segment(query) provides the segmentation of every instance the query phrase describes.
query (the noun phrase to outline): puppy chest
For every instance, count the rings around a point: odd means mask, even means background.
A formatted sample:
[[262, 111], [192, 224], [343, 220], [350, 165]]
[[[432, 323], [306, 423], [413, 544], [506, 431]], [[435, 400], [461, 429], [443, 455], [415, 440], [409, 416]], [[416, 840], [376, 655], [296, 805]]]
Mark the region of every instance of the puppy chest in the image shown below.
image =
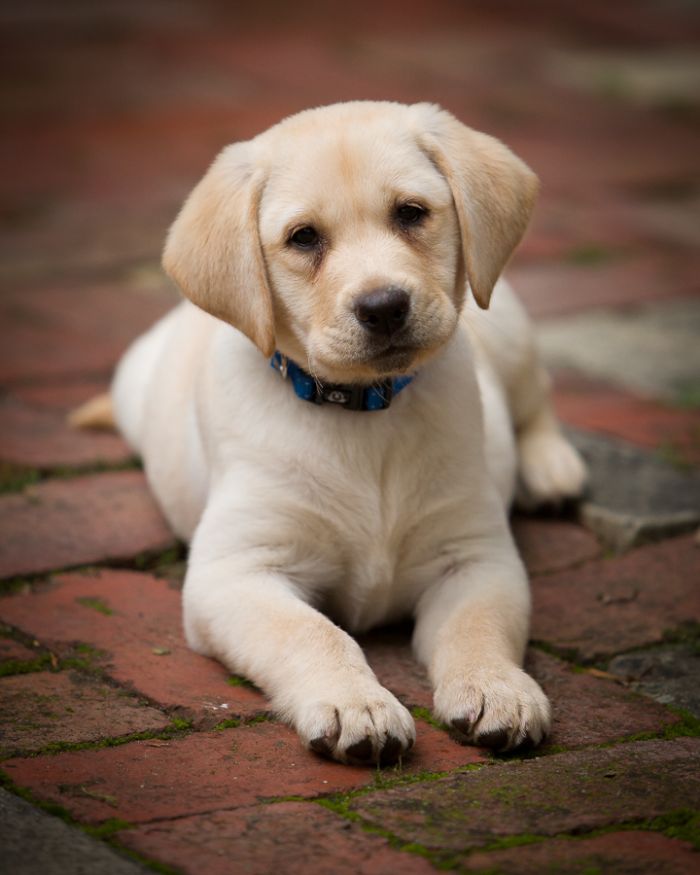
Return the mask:
[[410, 615], [416, 602], [426, 587], [439, 576], [449, 523], [436, 513], [424, 514], [404, 503], [404, 513], [398, 517], [382, 516], [379, 510], [348, 527], [338, 549], [342, 559], [335, 568], [336, 576], [325, 583], [322, 604], [329, 614], [353, 631], [360, 631], [382, 623], [394, 621]]

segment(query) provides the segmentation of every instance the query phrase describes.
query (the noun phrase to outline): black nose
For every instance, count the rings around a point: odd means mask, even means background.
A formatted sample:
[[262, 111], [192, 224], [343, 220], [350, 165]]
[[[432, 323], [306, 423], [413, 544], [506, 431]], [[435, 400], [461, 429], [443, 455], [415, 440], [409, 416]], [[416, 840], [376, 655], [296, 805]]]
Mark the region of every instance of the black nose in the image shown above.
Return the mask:
[[374, 290], [361, 296], [355, 301], [354, 312], [357, 319], [367, 331], [378, 336], [390, 337], [404, 326], [410, 309], [410, 295], [404, 290], [397, 287], [389, 287]]

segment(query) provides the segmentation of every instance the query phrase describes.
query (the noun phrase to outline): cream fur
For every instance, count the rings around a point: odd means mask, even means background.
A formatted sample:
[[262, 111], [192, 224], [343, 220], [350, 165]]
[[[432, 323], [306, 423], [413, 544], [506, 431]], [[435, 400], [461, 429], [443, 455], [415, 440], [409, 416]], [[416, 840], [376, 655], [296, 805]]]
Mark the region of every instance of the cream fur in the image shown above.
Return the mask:
[[[481, 306], [487, 306], [494, 283], [525, 228], [537, 185], [531, 172], [500, 143], [468, 129], [436, 106], [352, 102], [298, 114], [245, 144], [226, 148], [185, 204], [168, 237], [163, 263], [193, 303], [185, 301], [129, 349], [115, 376], [113, 398], [117, 421], [132, 447], [142, 454], [150, 484], [174, 530], [192, 544], [184, 592], [184, 626], [190, 645], [256, 682], [309, 746], [342, 761], [392, 761], [410, 748], [416, 735], [409, 712], [378, 682], [350, 634], [403, 616], [416, 616], [414, 648], [435, 685], [435, 714], [474, 741], [503, 749], [541, 740], [549, 725], [549, 705], [541, 690], [520, 668], [528, 633], [529, 600], [526, 576], [508, 529], [507, 512], [517, 483], [530, 501], [555, 501], [579, 493], [585, 477], [581, 461], [561, 435], [549, 405], [547, 380], [538, 361], [527, 317], [502, 281], [486, 314], [465, 294], [468, 278]], [[302, 402], [265, 359], [276, 347], [323, 380], [369, 382], [383, 375], [416, 371], [416, 378], [384, 412], [360, 413]], [[400, 286], [411, 295], [407, 346], [378, 357], [352, 310], [358, 296], [384, 286]], [[404, 229], [395, 224], [396, 203], [418, 203], [428, 211], [418, 228]], [[316, 227], [324, 242], [313, 255], [289, 243], [296, 227]]]

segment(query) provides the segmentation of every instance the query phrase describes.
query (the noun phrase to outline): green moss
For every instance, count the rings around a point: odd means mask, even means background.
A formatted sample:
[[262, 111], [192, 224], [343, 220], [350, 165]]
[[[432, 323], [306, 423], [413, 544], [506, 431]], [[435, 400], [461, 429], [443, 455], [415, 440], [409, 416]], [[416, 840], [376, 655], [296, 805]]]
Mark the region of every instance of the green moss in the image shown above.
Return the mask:
[[252, 682], [245, 678], [241, 676], [235, 675], [230, 675], [227, 679], [228, 685], [235, 687], [242, 687], [254, 690], [259, 692], [259, 688], [255, 686]]
[[664, 643], [671, 644], [681, 644], [685, 646], [695, 655], [700, 656], [700, 623], [692, 621], [688, 621], [673, 629], [666, 630], [663, 634]]
[[665, 727], [662, 738], [671, 739], [682, 737], [700, 737], [700, 719], [697, 718], [687, 710], [673, 706], [669, 706], [670, 710], [679, 716], [679, 720]]
[[33, 660], [8, 660], [0, 663], [0, 677], [29, 673], [40, 671], [53, 667], [52, 662], [51, 654], [44, 653]]
[[588, 663], [583, 659], [575, 648], [571, 648], [559, 647], [543, 640], [534, 639], [529, 641], [529, 645], [535, 649], [569, 663], [574, 667], [578, 667], [584, 669]]
[[149, 571], [155, 574], [185, 559], [187, 554], [187, 550], [186, 545], [179, 541], [175, 544], [162, 551], [147, 551], [136, 556], [129, 562], [130, 566], [138, 570], [145, 571]]
[[350, 800], [367, 792], [365, 789], [345, 796], [326, 797], [311, 800], [316, 804], [355, 824], [366, 833], [379, 836], [385, 839], [391, 847], [399, 851], [423, 857], [438, 869], [445, 870], [454, 869], [460, 865], [460, 861], [454, 854], [438, 851], [434, 851], [417, 842], [407, 842], [380, 825], [367, 820], [349, 808]]
[[274, 717], [271, 713], [267, 712], [261, 712], [263, 713], [256, 714], [243, 720], [243, 725], [248, 726], [255, 725], [268, 722], [274, 722]]
[[85, 596], [76, 598], [76, 602], [81, 605], [96, 611], [106, 616], [110, 616], [114, 614], [114, 612], [101, 598]]
[[98, 839], [106, 839], [112, 836], [117, 832], [132, 828], [132, 824], [118, 818], [111, 818], [96, 826], [90, 825], [85, 825], [81, 828], [89, 835]]
[[595, 266], [606, 263], [615, 258], [618, 253], [598, 243], [590, 242], [592, 243], [582, 244], [571, 249], [564, 256], [566, 262], [579, 266]]
[[0, 771], [0, 787], [47, 813], [57, 817], [74, 826], [76, 823], [68, 811], [62, 806], [56, 803], [43, 801], [36, 799], [30, 791], [14, 783], [7, 773]]
[[213, 727], [216, 730], [223, 730], [233, 728], [243, 728], [253, 726], [259, 724], [273, 721], [274, 717], [268, 711], [248, 717], [242, 718], [231, 717], [223, 720]]
[[213, 728], [216, 731], [222, 731], [228, 729], [240, 727], [241, 723], [239, 719], [234, 718], [230, 718], [222, 721], [216, 724]]
[[292, 794], [284, 796], [278, 796], [271, 799], [262, 800], [264, 804], [273, 805], [277, 804], [294, 802], [295, 803], [306, 803], [310, 805], [314, 804], [314, 800], [308, 797]]
[[653, 819], [645, 824], [645, 829], [661, 832], [669, 837], [678, 839], [692, 843], [695, 849], [700, 849], [700, 812], [688, 809], [681, 809]]
[[[700, 737], [700, 720], [684, 709], [671, 706], [667, 706], [669, 711], [677, 715], [679, 719], [665, 726], [657, 732], [645, 732], [627, 736], [622, 741], [626, 743], [651, 740], [671, 740], [684, 737]], [[609, 742], [600, 747], [612, 747], [617, 742]]]
[[692, 471], [696, 466], [686, 458], [683, 448], [670, 441], [665, 441], [656, 449], [655, 454], [660, 461], [672, 467], [683, 474]]
[[525, 833], [524, 834], [509, 836], [491, 841], [483, 847], [483, 850], [488, 851], [504, 850], [517, 847], [539, 843], [551, 837], [541, 835]]
[[99, 461], [85, 465], [73, 466], [56, 466], [40, 469], [43, 477], [47, 479], [71, 479], [93, 474], [131, 470], [142, 470], [141, 460], [133, 456], [118, 462]]
[[65, 656], [59, 656], [43, 647], [39, 648], [39, 643], [29, 636], [8, 626], [0, 626], [0, 636], [19, 642], [29, 649], [36, 651], [36, 655], [33, 659], [6, 660], [0, 664], [0, 676], [5, 676], [40, 671], [60, 671], [70, 669], [76, 669], [93, 675], [102, 676], [102, 672], [95, 664], [98, 659], [102, 659], [105, 655], [103, 651], [97, 649], [86, 643], [75, 643]]
[[176, 869], [158, 861], [153, 860], [120, 843], [112, 837], [108, 836], [106, 839], [106, 844], [118, 851], [123, 855], [133, 860], [142, 866], [160, 875], [182, 875], [182, 870]]
[[20, 492], [28, 486], [38, 482], [41, 476], [40, 471], [37, 469], [19, 465], [4, 461], [0, 461], [0, 494], [4, 494]]
[[52, 742], [41, 749], [28, 755], [32, 757], [48, 754], [56, 754], [69, 751], [94, 750], [116, 747], [138, 741], [157, 740], [169, 740], [182, 736], [191, 729], [191, 723], [176, 718], [165, 729], [158, 731], [147, 731], [132, 733], [122, 736], [104, 738], [97, 741], [77, 742]]
[[0, 582], [0, 595], [12, 595], [24, 592], [27, 592], [31, 589], [32, 579], [27, 577], [15, 577]]
[[450, 727], [436, 719], [428, 708], [420, 707], [415, 707], [411, 709], [411, 713], [414, 718], [421, 720], [436, 728], [449, 733], [451, 731]]
[[683, 409], [695, 410], [700, 408], [700, 381], [689, 381], [677, 388], [674, 401], [676, 405]]
[[32, 467], [20, 465], [5, 461], [0, 461], [0, 494], [14, 493], [21, 492], [28, 487], [49, 479], [68, 479], [111, 471], [134, 470], [142, 467], [140, 462], [135, 456], [122, 461], [114, 463], [104, 462], [97, 462], [81, 466]]

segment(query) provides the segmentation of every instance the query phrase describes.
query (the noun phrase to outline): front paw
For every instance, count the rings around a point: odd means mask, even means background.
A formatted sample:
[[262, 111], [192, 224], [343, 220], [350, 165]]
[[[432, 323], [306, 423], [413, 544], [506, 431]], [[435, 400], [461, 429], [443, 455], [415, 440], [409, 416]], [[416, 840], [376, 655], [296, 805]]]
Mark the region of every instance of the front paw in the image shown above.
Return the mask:
[[551, 712], [548, 700], [538, 684], [518, 666], [509, 663], [496, 666], [466, 669], [438, 684], [434, 696], [434, 711], [437, 718], [454, 728], [471, 743], [501, 752], [539, 744], [548, 732], [551, 721]]
[[322, 755], [345, 763], [359, 765], [392, 765], [410, 750], [415, 740], [415, 724], [409, 712], [393, 695], [378, 684], [369, 689], [362, 688], [348, 692], [344, 691], [329, 695], [322, 700], [304, 704], [300, 709], [294, 722], [301, 739], [308, 748]]

